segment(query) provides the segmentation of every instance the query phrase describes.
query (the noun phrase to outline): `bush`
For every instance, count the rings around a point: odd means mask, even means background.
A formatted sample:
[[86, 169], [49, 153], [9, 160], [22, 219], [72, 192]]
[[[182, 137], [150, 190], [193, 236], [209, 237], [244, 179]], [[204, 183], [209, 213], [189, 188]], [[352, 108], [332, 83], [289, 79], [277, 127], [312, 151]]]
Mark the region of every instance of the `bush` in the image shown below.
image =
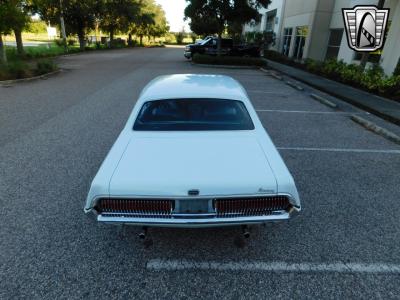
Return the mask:
[[8, 77], [11, 79], [20, 79], [28, 77], [31, 75], [31, 72], [28, 64], [22, 61], [19, 60], [15, 61], [10, 61], [6, 67], [6, 72], [8, 73]]
[[36, 34], [47, 33], [47, 26], [46, 22], [42, 21], [32, 21], [28, 24], [27, 29], [28, 32]]
[[68, 47], [69, 46], [74, 46], [76, 42], [76, 40], [71, 38], [67, 40]]
[[56, 39], [55, 41], [56, 45], [60, 47], [64, 47], [64, 43], [63, 39]]
[[264, 57], [271, 60], [301, 68], [313, 73], [341, 82], [381, 95], [397, 100], [400, 100], [400, 59], [395, 71], [391, 77], [385, 75], [383, 69], [377, 64], [376, 64], [364, 71], [358, 64], [347, 64], [340, 60], [332, 59], [322, 62], [311, 59], [307, 59], [302, 63], [296, 62], [276, 51], [266, 50], [264, 54]]
[[36, 75], [41, 75], [53, 72], [58, 69], [57, 65], [51, 60], [40, 60], [42, 61], [38, 61], [37, 64], [35, 72]]
[[194, 63], [203, 64], [227, 65], [244, 66], [265, 66], [265, 61], [260, 58], [245, 57], [225, 56], [213, 56], [207, 55], [195, 54], [192, 59]]
[[176, 42], [178, 44], [182, 44], [183, 42], [184, 37], [185, 39], [185, 33], [183, 32], [179, 32], [175, 34]]

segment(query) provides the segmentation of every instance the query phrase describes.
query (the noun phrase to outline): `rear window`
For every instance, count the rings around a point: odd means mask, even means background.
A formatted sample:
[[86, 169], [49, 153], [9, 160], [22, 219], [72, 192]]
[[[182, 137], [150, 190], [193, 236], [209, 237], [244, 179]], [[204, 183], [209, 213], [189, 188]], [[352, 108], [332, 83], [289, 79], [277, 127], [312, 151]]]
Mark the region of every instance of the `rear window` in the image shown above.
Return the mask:
[[142, 107], [135, 122], [133, 129], [137, 131], [178, 131], [223, 130], [253, 130], [254, 126], [249, 114], [245, 106], [241, 101], [220, 99], [171, 99], [169, 100], [159, 100], [146, 102]]

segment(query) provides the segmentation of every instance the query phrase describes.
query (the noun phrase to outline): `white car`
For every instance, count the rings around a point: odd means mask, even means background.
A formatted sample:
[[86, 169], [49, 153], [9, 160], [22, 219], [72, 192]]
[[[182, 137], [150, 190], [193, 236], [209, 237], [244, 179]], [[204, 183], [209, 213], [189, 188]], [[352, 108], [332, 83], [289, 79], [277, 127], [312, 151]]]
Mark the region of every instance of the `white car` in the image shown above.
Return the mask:
[[84, 211], [95, 213], [99, 222], [165, 227], [204, 227], [257, 224], [273, 221], [287, 220], [301, 209], [299, 196], [293, 179], [286, 166], [260, 121], [243, 86], [228, 76], [183, 74], [158, 77], [149, 83], [142, 92], [123, 130], [102, 164], [92, 183]]

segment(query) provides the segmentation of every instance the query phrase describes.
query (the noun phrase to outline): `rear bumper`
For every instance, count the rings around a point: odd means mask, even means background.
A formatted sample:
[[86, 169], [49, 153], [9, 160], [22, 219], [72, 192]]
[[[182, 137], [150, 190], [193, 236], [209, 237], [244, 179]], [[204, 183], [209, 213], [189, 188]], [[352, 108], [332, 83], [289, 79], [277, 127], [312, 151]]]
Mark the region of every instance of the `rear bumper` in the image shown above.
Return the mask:
[[290, 211], [278, 211], [274, 212], [270, 215], [260, 216], [232, 217], [223, 218], [211, 216], [205, 217], [197, 216], [188, 218], [177, 216], [170, 218], [148, 218], [129, 216], [109, 216], [97, 215], [97, 221], [103, 223], [119, 225], [120, 224], [138, 226], [154, 227], [191, 228], [203, 228], [212, 227], [233, 226], [242, 225], [261, 224], [271, 222], [276, 222], [288, 220], [297, 215], [300, 210], [299, 208], [292, 207]]

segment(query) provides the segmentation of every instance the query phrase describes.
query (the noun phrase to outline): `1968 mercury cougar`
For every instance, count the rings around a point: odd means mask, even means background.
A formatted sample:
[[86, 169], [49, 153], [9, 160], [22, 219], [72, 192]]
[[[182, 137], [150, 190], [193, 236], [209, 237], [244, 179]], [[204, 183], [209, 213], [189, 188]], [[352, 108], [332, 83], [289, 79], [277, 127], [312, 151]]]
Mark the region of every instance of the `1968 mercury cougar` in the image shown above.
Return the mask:
[[301, 210], [300, 200], [294, 181], [277, 150], [262, 125], [243, 87], [235, 80], [227, 76], [186, 74], [159, 77], [150, 82], [143, 90], [123, 130], [105, 159], [93, 181], [86, 201], [85, 212], [94, 212], [99, 222], [148, 226], [181, 227], [203, 227], [257, 224], [288, 219]]

